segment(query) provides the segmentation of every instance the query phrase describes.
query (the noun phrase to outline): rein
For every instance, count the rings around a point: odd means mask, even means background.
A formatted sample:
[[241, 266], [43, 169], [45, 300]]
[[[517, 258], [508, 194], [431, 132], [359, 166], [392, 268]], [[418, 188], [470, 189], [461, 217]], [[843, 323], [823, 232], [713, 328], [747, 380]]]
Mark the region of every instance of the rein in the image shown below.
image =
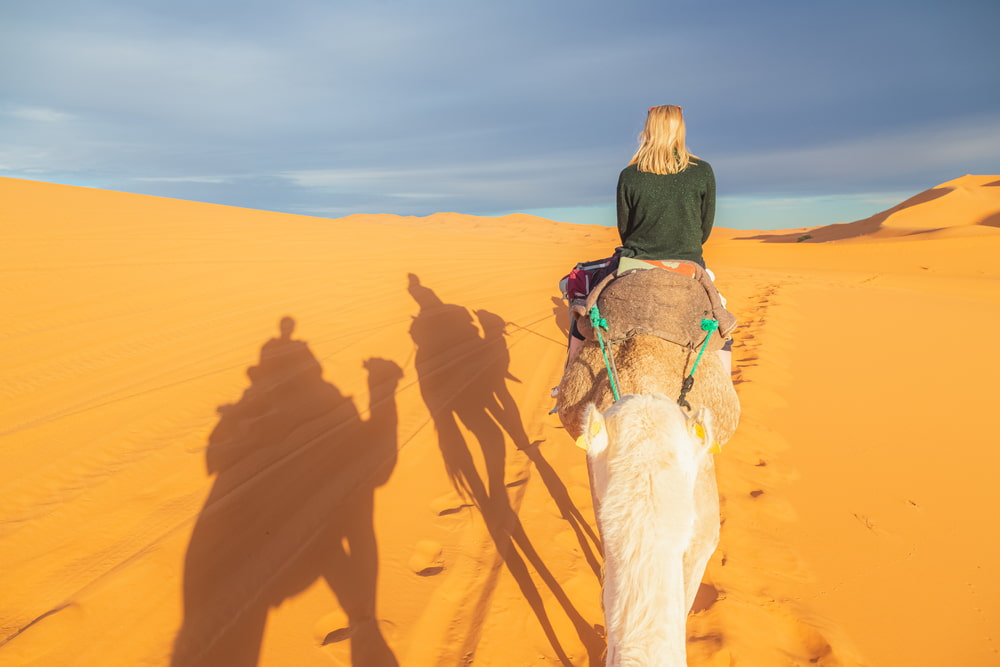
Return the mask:
[[706, 332], [706, 336], [690, 373], [683, 381], [681, 393], [677, 401], [680, 406], [690, 411], [692, 407], [686, 399], [686, 396], [694, 386], [694, 374], [700, 362], [709, 341], [711, 334], [718, 329], [720, 323], [716, 320], [704, 318], [701, 322], [701, 329]]
[[599, 343], [607, 370], [614, 401], [617, 402], [620, 398], [617, 386], [617, 371], [614, 363], [613, 354], [609, 355], [600, 330], [608, 331], [608, 325], [607, 320], [601, 317], [599, 309], [595, 302], [590, 311], [590, 321]]

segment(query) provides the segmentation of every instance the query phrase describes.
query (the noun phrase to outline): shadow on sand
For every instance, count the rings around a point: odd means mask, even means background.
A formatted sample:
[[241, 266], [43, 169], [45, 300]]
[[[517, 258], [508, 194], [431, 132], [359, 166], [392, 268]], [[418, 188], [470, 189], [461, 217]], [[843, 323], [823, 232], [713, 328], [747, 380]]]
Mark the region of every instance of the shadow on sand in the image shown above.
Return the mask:
[[[443, 303], [432, 290], [422, 285], [417, 275], [409, 274], [409, 292], [421, 309], [409, 329], [417, 348], [415, 362], [421, 394], [433, 420], [445, 468], [456, 490], [478, 508], [499, 554], [531, 608], [559, 660], [566, 665], [572, 664], [560, 643], [528, 565], [535, 571], [572, 623], [588, 653], [591, 665], [600, 665], [605, 642], [581, 616], [530, 541], [518, 517], [509, 502], [504, 476], [506, 450], [504, 432], [531, 458], [565, 517], [578, 518], [596, 544], [596, 538], [572, 503], [562, 483], [538, 450], [538, 442], [529, 442], [517, 406], [507, 387], [506, 380], [519, 381], [509, 373], [510, 355], [503, 335], [507, 324], [502, 317], [484, 310], [475, 311], [478, 327], [466, 307]], [[481, 450], [486, 478], [476, 466], [470, 446], [459, 427], [459, 422], [472, 434]], [[582, 544], [587, 541], [580, 526], [576, 526]], [[587, 549], [593, 567], [597, 558]]]
[[381, 359], [366, 360], [370, 393], [370, 417], [363, 421], [352, 401], [322, 377], [322, 368], [305, 341], [292, 339], [294, 320], [287, 317], [280, 322], [281, 335], [264, 343], [258, 364], [246, 370], [251, 383], [237, 403], [218, 407], [219, 421], [209, 439], [206, 455], [208, 472], [217, 476], [191, 535], [184, 568], [184, 620], [173, 647], [172, 667], [252, 667], [257, 665], [268, 612], [323, 577], [339, 601], [347, 620], [316, 638], [316, 664], [324, 661], [320, 645], [349, 640], [353, 666], [397, 665], [396, 659], [383, 637], [376, 614], [376, 585], [379, 561], [373, 523], [374, 490], [387, 481], [396, 463], [397, 421], [394, 391], [403, 373], [395, 363]]
[[570, 319], [569, 310], [565, 301], [561, 297], [552, 296], [551, 300], [553, 307], [553, 316], [556, 324], [563, 335], [568, 339], [570, 328]]

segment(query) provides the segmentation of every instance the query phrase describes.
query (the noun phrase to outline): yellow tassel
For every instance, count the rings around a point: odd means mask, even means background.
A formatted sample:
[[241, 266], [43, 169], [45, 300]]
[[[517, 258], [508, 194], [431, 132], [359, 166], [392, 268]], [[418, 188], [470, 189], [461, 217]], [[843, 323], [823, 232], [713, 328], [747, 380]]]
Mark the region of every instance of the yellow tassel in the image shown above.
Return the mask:
[[[602, 422], [593, 419], [590, 424], [590, 437], [593, 438], [600, 434], [602, 430]], [[575, 442], [576, 446], [585, 451], [589, 451], [587, 433], [583, 433]]]
[[[705, 430], [702, 424], [698, 423], [695, 426], [695, 433], [698, 438], [704, 440], [706, 436]], [[710, 453], [717, 454], [722, 452], [721, 445], [717, 442], [713, 442], [710, 446], [708, 450]]]

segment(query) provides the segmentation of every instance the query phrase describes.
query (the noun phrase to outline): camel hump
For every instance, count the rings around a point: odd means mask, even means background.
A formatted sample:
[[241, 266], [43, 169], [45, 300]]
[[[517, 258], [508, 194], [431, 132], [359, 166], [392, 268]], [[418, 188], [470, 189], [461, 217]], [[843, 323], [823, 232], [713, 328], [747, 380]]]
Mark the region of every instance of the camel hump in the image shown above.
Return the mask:
[[[588, 300], [588, 306], [596, 303], [601, 317], [607, 322], [608, 330], [604, 336], [612, 342], [643, 334], [653, 335], [681, 346], [697, 349], [704, 343], [706, 335], [710, 336], [707, 350], [720, 349], [735, 325], [735, 318], [722, 307], [711, 281], [706, 282], [691, 274], [686, 262], [680, 262], [682, 270], [676, 271], [666, 267], [634, 267], [624, 261], [616, 273], [602, 282]], [[584, 316], [578, 324], [580, 333], [587, 338], [595, 338], [589, 319]], [[718, 332], [706, 334], [701, 324], [704, 319], [718, 319], [720, 326]]]

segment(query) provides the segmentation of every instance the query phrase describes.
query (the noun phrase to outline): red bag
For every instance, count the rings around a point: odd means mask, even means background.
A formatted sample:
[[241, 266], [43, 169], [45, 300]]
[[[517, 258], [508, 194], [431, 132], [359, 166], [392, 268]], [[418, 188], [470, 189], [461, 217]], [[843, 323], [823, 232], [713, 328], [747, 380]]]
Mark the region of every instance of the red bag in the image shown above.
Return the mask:
[[610, 273], [617, 268], [619, 258], [617, 254], [611, 257], [587, 262], [578, 263], [574, 269], [560, 280], [560, 288], [564, 299], [572, 300], [577, 299], [586, 299], [591, 289]]

